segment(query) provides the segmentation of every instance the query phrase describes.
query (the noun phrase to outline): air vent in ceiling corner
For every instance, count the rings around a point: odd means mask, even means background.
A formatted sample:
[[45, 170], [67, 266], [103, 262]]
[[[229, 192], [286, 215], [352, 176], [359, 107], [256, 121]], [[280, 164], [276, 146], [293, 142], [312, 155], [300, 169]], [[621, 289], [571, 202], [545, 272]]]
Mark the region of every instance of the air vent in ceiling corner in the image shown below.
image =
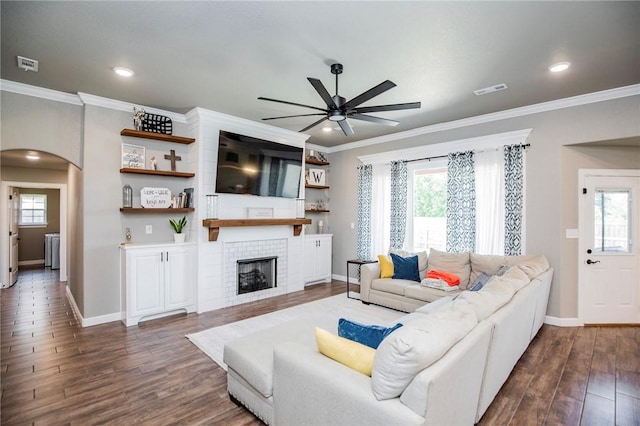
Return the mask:
[[37, 72], [38, 70], [38, 61], [33, 59], [25, 58], [27, 57], [18, 56], [17, 58], [18, 64], [18, 68], [23, 69], [26, 71], [30, 71]]
[[508, 88], [506, 84], [502, 83], [503, 84], [499, 84], [492, 86], [476, 90], [473, 92], [478, 96], [498, 91], [507, 89]]

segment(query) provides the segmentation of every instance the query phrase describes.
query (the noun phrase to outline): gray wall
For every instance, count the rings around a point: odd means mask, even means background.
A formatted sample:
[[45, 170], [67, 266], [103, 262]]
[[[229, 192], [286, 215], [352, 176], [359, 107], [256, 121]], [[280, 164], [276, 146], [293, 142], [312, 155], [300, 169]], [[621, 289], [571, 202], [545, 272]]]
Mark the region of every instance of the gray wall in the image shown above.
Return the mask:
[[1, 127], [2, 150], [21, 149], [33, 149], [57, 155], [82, 168], [81, 122], [82, 116], [82, 106], [69, 104], [3, 91], [1, 98]]
[[81, 170], [69, 162], [67, 173], [67, 186], [68, 197], [67, 220], [67, 240], [68, 244], [67, 271], [68, 279], [67, 283], [69, 290], [72, 294], [81, 312], [84, 317], [84, 246], [83, 242], [84, 226], [83, 201], [82, 193], [83, 183], [82, 185], [83, 174]]
[[[526, 253], [544, 253], [555, 270], [554, 282], [551, 292], [548, 315], [562, 318], [577, 318], [577, 254], [570, 246], [566, 249], [564, 212], [573, 207], [565, 204], [568, 194], [574, 194], [577, 189], [575, 180], [568, 181], [564, 173], [577, 174], [577, 163], [573, 160], [563, 159], [563, 146], [594, 141], [603, 141], [640, 136], [640, 95], [615, 100], [579, 106], [422, 135], [401, 140], [333, 153], [329, 157], [331, 164], [331, 221], [334, 238], [333, 274], [346, 276], [346, 260], [356, 257], [357, 229], [350, 229], [350, 222], [357, 223], [357, 156], [531, 128], [532, 132], [528, 140], [532, 144], [527, 153], [526, 189], [527, 202], [526, 209]], [[613, 147], [603, 149], [613, 153], [600, 163], [613, 168], [629, 167], [635, 157], [615, 154], [619, 148]], [[577, 228], [577, 217], [571, 213], [571, 228]]]

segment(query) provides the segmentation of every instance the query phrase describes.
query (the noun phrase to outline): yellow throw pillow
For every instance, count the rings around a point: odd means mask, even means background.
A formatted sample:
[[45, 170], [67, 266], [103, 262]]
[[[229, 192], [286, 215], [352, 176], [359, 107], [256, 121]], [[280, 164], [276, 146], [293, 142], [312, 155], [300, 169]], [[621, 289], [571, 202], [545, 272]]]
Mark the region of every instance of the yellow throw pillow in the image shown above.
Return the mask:
[[377, 255], [380, 266], [380, 272], [381, 270], [380, 278], [392, 278], [394, 274], [394, 266], [392, 261], [388, 255]]
[[372, 371], [373, 363], [376, 351], [374, 349], [354, 341], [334, 335], [326, 330], [316, 327], [315, 334], [318, 351], [324, 355], [353, 369], [370, 377]]

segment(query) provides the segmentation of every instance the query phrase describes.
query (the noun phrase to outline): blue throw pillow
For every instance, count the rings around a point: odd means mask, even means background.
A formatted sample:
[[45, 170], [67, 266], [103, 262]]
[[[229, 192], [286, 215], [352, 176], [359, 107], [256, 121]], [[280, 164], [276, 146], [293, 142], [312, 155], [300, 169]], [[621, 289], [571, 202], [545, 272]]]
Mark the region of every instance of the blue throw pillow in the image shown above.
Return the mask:
[[362, 344], [370, 347], [376, 349], [385, 337], [398, 328], [403, 325], [399, 323], [392, 327], [386, 327], [374, 325], [365, 325], [342, 318], [340, 318], [338, 322], [338, 334], [339, 336]]
[[394, 266], [394, 272], [393, 279], [400, 279], [411, 280], [419, 282], [421, 281], [419, 273], [418, 264], [418, 256], [404, 257], [397, 255], [393, 253], [390, 253], [391, 258]]
[[472, 285], [467, 289], [470, 291], [477, 291], [484, 287], [484, 286], [488, 281], [491, 277], [484, 273], [481, 273], [475, 280]]

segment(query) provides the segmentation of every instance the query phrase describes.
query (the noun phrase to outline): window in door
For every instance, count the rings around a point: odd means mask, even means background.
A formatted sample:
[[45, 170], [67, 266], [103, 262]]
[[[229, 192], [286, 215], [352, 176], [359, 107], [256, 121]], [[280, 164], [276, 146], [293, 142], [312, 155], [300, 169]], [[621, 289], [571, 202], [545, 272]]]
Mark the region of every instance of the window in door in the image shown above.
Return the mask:
[[20, 215], [19, 226], [47, 226], [47, 194], [20, 194]]
[[612, 252], [619, 253], [630, 253], [630, 233], [631, 229], [630, 225], [631, 221], [630, 208], [630, 192], [626, 190], [596, 190], [594, 204], [594, 251], [602, 253]]

